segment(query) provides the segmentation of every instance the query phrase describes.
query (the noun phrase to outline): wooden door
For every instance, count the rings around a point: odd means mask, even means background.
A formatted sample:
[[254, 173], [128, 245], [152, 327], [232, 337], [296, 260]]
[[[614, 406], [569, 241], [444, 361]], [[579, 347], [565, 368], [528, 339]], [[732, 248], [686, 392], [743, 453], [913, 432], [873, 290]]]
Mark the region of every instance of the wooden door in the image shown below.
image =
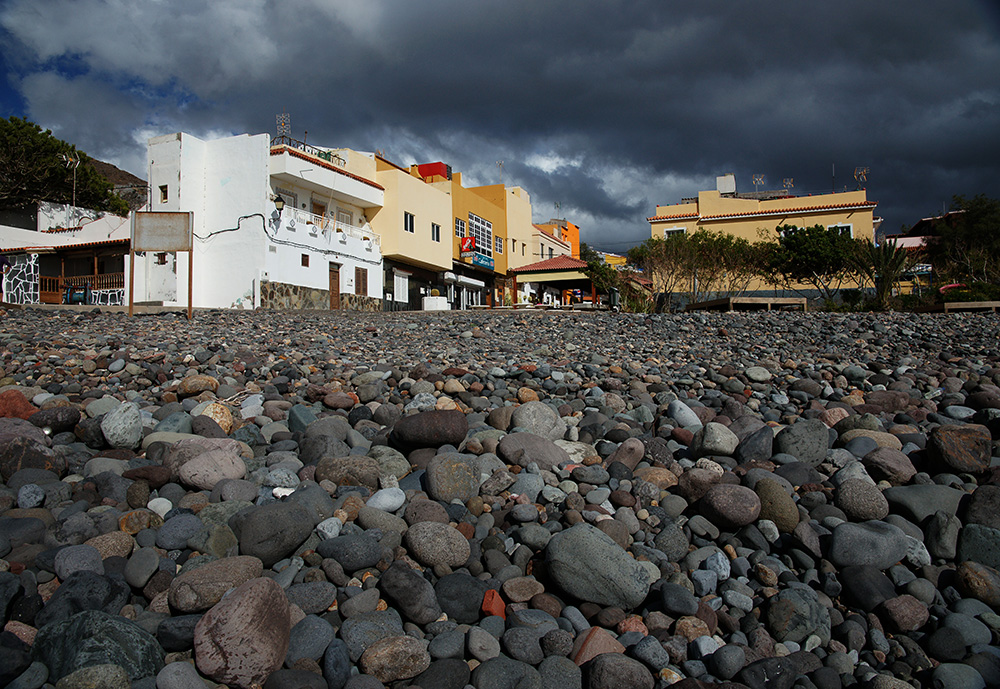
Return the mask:
[[312, 201], [312, 208], [311, 212], [315, 215], [320, 217], [317, 221], [321, 228], [326, 228], [326, 220], [325, 216], [326, 212], [326, 206], [322, 204]]
[[329, 267], [329, 286], [330, 304], [329, 308], [332, 310], [340, 310], [340, 280], [339, 265], [330, 262]]

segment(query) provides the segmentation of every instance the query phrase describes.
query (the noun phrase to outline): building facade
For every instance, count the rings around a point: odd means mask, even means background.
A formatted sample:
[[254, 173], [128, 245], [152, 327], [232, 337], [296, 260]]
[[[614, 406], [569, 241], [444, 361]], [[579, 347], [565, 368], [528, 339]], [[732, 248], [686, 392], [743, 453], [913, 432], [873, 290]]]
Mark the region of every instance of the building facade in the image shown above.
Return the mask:
[[[283, 137], [273, 140], [267, 134], [235, 136], [206, 142], [183, 132], [150, 139], [148, 149], [151, 211], [190, 211], [194, 218], [194, 257], [190, 280], [193, 306], [224, 308], [351, 308], [361, 310], [381, 310], [382, 264], [379, 236], [372, 231], [369, 221], [382, 207], [383, 189], [375, 180], [375, 156], [346, 149], [324, 149]], [[136, 263], [136, 303], [187, 304], [188, 264], [174, 255]]]

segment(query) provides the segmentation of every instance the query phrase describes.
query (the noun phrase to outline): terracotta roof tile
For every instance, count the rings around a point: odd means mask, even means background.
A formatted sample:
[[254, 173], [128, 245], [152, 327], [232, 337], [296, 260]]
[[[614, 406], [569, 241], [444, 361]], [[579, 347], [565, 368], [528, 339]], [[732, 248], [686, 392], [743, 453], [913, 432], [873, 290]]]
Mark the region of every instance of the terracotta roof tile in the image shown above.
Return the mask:
[[16, 247], [4, 249], [0, 249], [0, 253], [25, 253], [35, 251], [43, 250], [47, 251], [74, 250], [89, 248], [106, 247], [121, 245], [127, 247], [130, 240], [126, 239], [119, 239], [60, 245], [52, 245], [25, 247]]
[[544, 260], [531, 264], [512, 269], [511, 272], [515, 273], [536, 272], [560, 271], [571, 270], [581, 270], [587, 268], [587, 262], [574, 258], [568, 255], [563, 255]]
[[363, 183], [383, 192], [385, 188], [375, 182], [350, 172], [343, 170], [320, 158], [308, 154], [295, 148], [281, 144], [283, 145], [271, 146], [270, 155], [279, 155], [283, 152], [310, 162]]

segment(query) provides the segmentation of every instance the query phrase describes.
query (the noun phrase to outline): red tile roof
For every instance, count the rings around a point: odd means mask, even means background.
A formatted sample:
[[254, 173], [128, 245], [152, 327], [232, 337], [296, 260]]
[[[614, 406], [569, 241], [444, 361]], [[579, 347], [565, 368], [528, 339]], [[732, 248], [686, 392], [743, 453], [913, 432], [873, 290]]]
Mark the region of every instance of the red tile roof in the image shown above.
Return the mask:
[[871, 210], [877, 206], [877, 202], [871, 201], [856, 203], [831, 204], [820, 206], [807, 206], [766, 210], [738, 212], [707, 216], [700, 216], [696, 214], [688, 214], [648, 217], [646, 221], [651, 223], [660, 221], [686, 219], [697, 219], [701, 221], [726, 219], [730, 218], [768, 216], [783, 216], [802, 213], [814, 213], [838, 210]]
[[871, 201], [856, 203], [833, 204], [821, 206], [814, 206], [743, 212], [730, 213], [711, 216], [702, 216], [700, 220], [709, 220], [747, 216], [758, 216], [775, 215], [782, 216], [800, 213], [807, 213], [824, 212], [834, 210], [863, 210], [874, 209], [878, 203]]
[[71, 244], [24, 247], [16, 247], [4, 249], [0, 249], [0, 253], [27, 253], [41, 251], [50, 251], [73, 250], [121, 245], [127, 247], [129, 243], [130, 239], [116, 239], [109, 240]]
[[587, 266], [587, 262], [574, 258], [568, 255], [563, 255], [544, 260], [516, 268], [510, 270], [514, 273], [541, 272], [575, 270], [584, 270]]
[[648, 222], [662, 221], [667, 220], [690, 219], [695, 219], [700, 216], [696, 213], [685, 213], [683, 214], [673, 215], [655, 216], [647, 218]]
[[358, 175], [346, 171], [320, 158], [308, 154], [298, 149], [285, 145], [271, 146], [270, 155], [279, 155], [284, 152], [289, 154], [361, 182], [379, 190], [384, 191], [384, 187], [372, 181]]

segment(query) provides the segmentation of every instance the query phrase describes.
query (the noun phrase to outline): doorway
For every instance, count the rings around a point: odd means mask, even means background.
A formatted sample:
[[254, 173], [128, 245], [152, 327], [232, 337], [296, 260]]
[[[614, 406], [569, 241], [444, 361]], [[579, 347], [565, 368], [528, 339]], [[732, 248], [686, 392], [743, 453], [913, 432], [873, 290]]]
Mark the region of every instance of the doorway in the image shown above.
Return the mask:
[[330, 310], [340, 310], [340, 265], [333, 263], [329, 263], [329, 306]]

